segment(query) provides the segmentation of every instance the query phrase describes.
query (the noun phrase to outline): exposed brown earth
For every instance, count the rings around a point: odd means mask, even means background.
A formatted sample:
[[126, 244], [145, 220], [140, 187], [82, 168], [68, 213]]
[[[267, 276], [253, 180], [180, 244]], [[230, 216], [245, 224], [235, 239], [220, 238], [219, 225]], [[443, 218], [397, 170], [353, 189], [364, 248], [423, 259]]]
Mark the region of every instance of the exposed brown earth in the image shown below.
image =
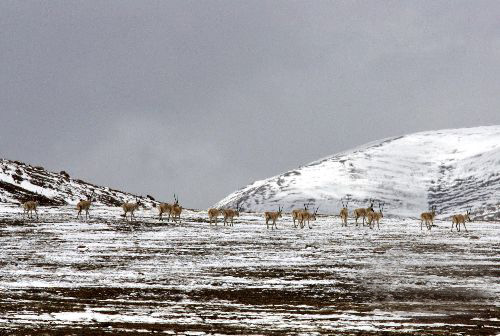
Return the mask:
[[91, 210], [92, 219], [88, 222], [74, 220], [75, 212], [71, 207], [42, 208], [40, 221], [22, 221], [15, 207], [0, 208], [0, 335], [134, 335], [146, 333], [248, 335], [376, 335], [494, 335], [500, 333], [500, 236], [498, 223], [477, 222], [468, 224], [469, 232], [449, 233], [449, 223], [438, 222], [431, 232], [420, 231], [419, 222], [414, 220], [383, 219], [380, 231], [361, 227], [340, 228], [339, 218], [323, 217], [309, 229], [294, 229], [288, 216], [281, 220], [278, 230], [267, 230], [258, 215], [246, 214], [239, 218], [234, 227], [208, 226], [205, 213], [187, 212], [181, 225], [158, 223], [152, 210], [139, 212], [139, 222], [125, 222], [117, 208], [100, 208]]

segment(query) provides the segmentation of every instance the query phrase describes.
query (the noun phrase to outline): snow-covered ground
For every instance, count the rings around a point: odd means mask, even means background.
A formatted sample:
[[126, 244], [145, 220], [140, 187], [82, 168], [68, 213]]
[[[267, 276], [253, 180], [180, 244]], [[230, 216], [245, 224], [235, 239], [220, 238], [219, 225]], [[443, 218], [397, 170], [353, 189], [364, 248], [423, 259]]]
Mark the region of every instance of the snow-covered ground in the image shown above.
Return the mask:
[[255, 182], [227, 196], [214, 206], [219, 207], [234, 207], [238, 204], [247, 211], [267, 211], [283, 206], [287, 212], [295, 208], [302, 208], [304, 203], [309, 203], [329, 213], [339, 213], [341, 205], [340, 199], [349, 194], [352, 200], [349, 207], [367, 207], [369, 198], [385, 202], [385, 213], [411, 217], [415, 217], [432, 206], [436, 206], [439, 219], [455, 213], [462, 213], [471, 207], [473, 216], [500, 220], [500, 125], [492, 126], [422, 132], [375, 141], [344, 152], [327, 157], [304, 166], [267, 179]]
[[205, 212], [184, 212], [181, 224], [158, 223], [154, 209], [141, 210], [135, 224], [121, 219], [119, 208], [93, 207], [89, 222], [74, 219], [74, 207], [42, 207], [39, 221], [21, 221], [21, 208], [5, 204], [0, 207], [0, 334], [35, 335], [82, 335], [82, 329], [96, 334], [135, 335], [149, 331], [183, 334], [303, 334], [374, 334], [382, 332], [437, 335], [461, 334], [492, 335], [500, 333], [500, 224], [496, 222], [467, 222], [468, 232], [450, 232], [450, 222], [437, 221], [432, 231], [420, 230], [420, 223], [413, 219], [382, 219], [380, 230], [354, 226], [351, 219], [348, 228], [342, 228], [337, 217], [322, 217], [312, 224], [314, 228], [294, 229], [289, 216], [285, 215], [278, 223], [278, 230], [267, 230], [261, 214], [246, 213], [239, 218], [233, 227], [209, 226]]

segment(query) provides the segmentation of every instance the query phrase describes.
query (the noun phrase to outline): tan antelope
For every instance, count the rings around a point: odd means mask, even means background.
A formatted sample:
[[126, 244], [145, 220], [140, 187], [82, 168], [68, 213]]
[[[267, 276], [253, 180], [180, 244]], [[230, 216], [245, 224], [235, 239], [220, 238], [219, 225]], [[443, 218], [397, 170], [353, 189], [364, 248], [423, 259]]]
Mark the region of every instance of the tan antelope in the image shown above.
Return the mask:
[[383, 208], [385, 204], [386, 203], [380, 203], [379, 201], [379, 211], [377, 212], [373, 211], [369, 211], [366, 216], [367, 218], [367, 222], [370, 228], [373, 229], [375, 222], [377, 223], [377, 227], [379, 230], [379, 223], [381, 218], [383, 218]]
[[298, 223], [299, 219], [299, 216], [301, 212], [309, 210], [306, 204], [304, 204], [304, 209], [294, 209], [291, 214], [292, 214], [292, 216], [294, 227], [298, 227], [296, 225], [296, 220]]
[[95, 193], [93, 192], [91, 196], [89, 197], [87, 194], [87, 200], [80, 200], [76, 205], [76, 210], [78, 210], [77, 216], [76, 217], [77, 219], [82, 217], [81, 215], [82, 211], [85, 211], [85, 215], [86, 221], [89, 217], [90, 219], [89, 211], [92, 201], [94, 201], [93, 197]]
[[177, 223], [179, 221], [180, 223], [180, 216], [183, 209], [179, 204], [177, 196], [174, 193], [174, 199], [175, 201], [172, 207], [171, 213], [172, 219], [173, 222]]
[[432, 224], [433, 226], [433, 221], [436, 215], [436, 210], [435, 206], [432, 206], [430, 212], [425, 212], [421, 213], [420, 217], [421, 219], [421, 231], [423, 228], [423, 224], [425, 221], [425, 224], [428, 230], [431, 230]]
[[342, 206], [342, 208], [339, 215], [341, 219], [341, 226], [346, 226], [347, 228], [348, 211], [348, 207], [349, 199], [346, 200], [346, 204], [341, 198]]
[[156, 204], [153, 204], [153, 207], [158, 207], [159, 215], [159, 220], [162, 221], [163, 219], [163, 213], [168, 214], [167, 221], [168, 223], [170, 220], [171, 214], [173, 205], [168, 203], [161, 203], [157, 206]]
[[308, 226], [311, 230], [310, 221], [312, 220], [316, 220], [316, 216], [319, 209], [319, 206], [314, 213], [310, 213], [309, 211], [303, 211], [300, 213], [299, 214], [299, 224], [300, 228], [304, 228], [306, 220], [308, 225]]
[[[223, 208], [222, 213], [224, 217], [224, 226], [226, 226], [226, 222], [228, 225], [229, 226], [234, 226], [234, 217], [239, 217], [239, 212], [241, 211], [239, 203], [238, 202], [236, 209], [237, 210], [229, 209], [224, 209]], [[230, 221], [230, 223], [228, 223], [229, 219]]]
[[214, 220], [215, 223], [215, 226], [217, 226], [218, 216], [221, 215], [222, 212], [223, 211], [215, 208], [212, 208], [208, 210], [208, 214], [210, 226]]
[[130, 220], [135, 219], [135, 217], [134, 212], [139, 208], [140, 204], [140, 203], [136, 197], [136, 202], [134, 203], [127, 202], [123, 204], [122, 205], [122, 209], [124, 210], [124, 214], [121, 216], [126, 218], [124, 219], [127, 219], [127, 213], [130, 213]]
[[23, 210], [23, 220], [27, 214], [28, 216], [28, 218], [33, 218], [33, 216], [32, 214], [34, 210], [37, 220], [38, 218], [37, 208], [39, 204], [38, 201], [30, 200], [32, 201], [27, 201], [22, 204]]
[[466, 228], [465, 223], [466, 221], [470, 222], [472, 221], [470, 218], [470, 210], [471, 209], [467, 210], [466, 214], [457, 214], [452, 216], [452, 220], [451, 231], [453, 231], [453, 226], [455, 225], [457, 229], [458, 232], [460, 232], [460, 224], [463, 224], [464, 227], [466, 232], [468, 232]]
[[366, 208], [359, 208], [354, 210], [353, 214], [355, 218], [356, 222], [356, 226], [358, 226], [358, 218], [362, 217], [363, 219], [363, 227], [365, 224], [365, 219], [368, 213], [371, 211], [373, 212], [373, 201], [374, 200], [370, 199], [370, 207]]
[[282, 210], [283, 210], [280, 205], [277, 212], [266, 212], [264, 213], [266, 222], [266, 226], [269, 230], [269, 222], [272, 221], [271, 226], [272, 229], [276, 228], [277, 230], [276, 221], [277, 219], [282, 217]]

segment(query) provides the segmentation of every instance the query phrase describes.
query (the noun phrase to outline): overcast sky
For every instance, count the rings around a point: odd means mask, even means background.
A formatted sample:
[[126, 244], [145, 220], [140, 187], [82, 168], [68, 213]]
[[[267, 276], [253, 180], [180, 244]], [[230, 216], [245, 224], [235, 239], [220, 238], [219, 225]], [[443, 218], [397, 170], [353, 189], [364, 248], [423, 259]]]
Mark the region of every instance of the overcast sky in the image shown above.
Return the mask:
[[231, 192], [255, 180], [269, 177], [339, 151], [376, 139], [423, 130], [500, 124], [500, 1], [141, 1], [0, 1], [0, 156], [43, 166], [53, 171], [67, 170], [73, 177], [139, 194], [149, 194], [168, 202], [176, 192], [181, 203], [189, 207], [206, 208]]

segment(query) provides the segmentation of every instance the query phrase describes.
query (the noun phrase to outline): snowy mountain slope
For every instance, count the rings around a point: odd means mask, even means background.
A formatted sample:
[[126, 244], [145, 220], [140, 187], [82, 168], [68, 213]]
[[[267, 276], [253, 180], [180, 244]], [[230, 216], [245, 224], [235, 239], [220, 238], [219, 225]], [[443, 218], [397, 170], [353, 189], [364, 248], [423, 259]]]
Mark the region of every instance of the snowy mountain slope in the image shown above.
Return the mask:
[[389, 138], [369, 143], [354, 149], [333, 155], [311, 163], [305, 166], [265, 180], [257, 181], [229, 195], [217, 203], [215, 207], [235, 207], [238, 202], [244, 210], [259, 211], [272, 210], [283, 204], [286, 211], [302, 207], [304, 203], [310, 203], [320, 207], [320, 213], [337, 213], [340, 208], [340, 199], [347, 194], [351, 195], [350, 209], [367, 206], [368, 199], [372, 198], [386, 202], [385, 214], [417, 217], [422, 212], [435, 204], [439, 217], [447, 216], [453, 213], [465, 211], [468, 207], [472, 207], [472, 213], [477, 217], [492, 219], [500, 219], [500, 126], [481, 127], [422, 132], [403, 136]]
[[[17, 203], [21, 203], [28, 200], [37, 199], [41, 205], [54, 205], [75, 204], [81, 199], [85, 199], [93, 193], [97, 204], [101, 204], [111, 206], [118, 206], [127, 201], [135, 201], [136, 195], [115, 190], [105, 187], [98, 186], [76, 179], [72, 179], [64, 172], [58, 173], [50, 172], [41, 167], [36, 167], [15, 161], [0, 159], [0, 202]], [[142, 203], [150, 205], [155, 203], [150, 197], [137, 197]]]

